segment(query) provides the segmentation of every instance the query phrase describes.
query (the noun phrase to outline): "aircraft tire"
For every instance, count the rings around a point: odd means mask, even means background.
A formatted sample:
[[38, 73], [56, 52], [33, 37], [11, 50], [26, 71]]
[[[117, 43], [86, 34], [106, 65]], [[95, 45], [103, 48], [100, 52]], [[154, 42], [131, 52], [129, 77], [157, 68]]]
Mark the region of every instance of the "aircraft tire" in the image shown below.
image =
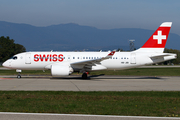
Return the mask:
[[17, 75], [17, 78], [20, 79], [21, 77], [21, 75]]
[[82, 79], [87, 79], [87, 73], [83, 73], [82, 75]]

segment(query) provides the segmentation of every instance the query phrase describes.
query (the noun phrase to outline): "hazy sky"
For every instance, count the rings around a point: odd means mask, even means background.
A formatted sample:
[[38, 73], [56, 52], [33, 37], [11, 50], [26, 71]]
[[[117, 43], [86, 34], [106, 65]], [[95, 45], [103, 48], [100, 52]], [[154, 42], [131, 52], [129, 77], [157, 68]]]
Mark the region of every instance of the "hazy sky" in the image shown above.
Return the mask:
[[0, 21], [4, 21], [16, 23], [23, 23], [30, 24], [36, 26], [46, 26], [59, 24], [70, 23], [76, 23], [80, 25], [84, 25], [91, 26], [102, 29], [125, 28], [141, 28], [155, 30], [163, 22], [168, 21], [172, 21], [173, 25], [170, 33], [176, 33], [180, 35], [180, 0], [0, 0]]

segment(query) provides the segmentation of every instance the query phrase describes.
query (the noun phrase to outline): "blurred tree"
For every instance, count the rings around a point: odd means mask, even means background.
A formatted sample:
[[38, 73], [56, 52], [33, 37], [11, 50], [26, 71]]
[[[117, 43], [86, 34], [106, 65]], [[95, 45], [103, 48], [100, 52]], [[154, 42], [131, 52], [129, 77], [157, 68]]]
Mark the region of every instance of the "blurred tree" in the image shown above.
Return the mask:
[[165, 48], [164, 53], [173, 53], [177, 54], [177, 58], [173, 60], [162, 62], [165, 64], [171, 63], [175, 64], [179, 64], [180, 62], [180, 50], [173, 49], [169, 49]]
[[119, 52], [117, 51], [123, 51], [123, 49], [119, 48], [115, 51]]
[[18, 53], [25, 52], [26, 50], [24, 46], [19, 44], [14, 43], [14, 40], [9, 38], [7, 35], [6, 39], [4, 36], [1, 36], [0, 39], [0, 62], [3, 62], [14, 55]]

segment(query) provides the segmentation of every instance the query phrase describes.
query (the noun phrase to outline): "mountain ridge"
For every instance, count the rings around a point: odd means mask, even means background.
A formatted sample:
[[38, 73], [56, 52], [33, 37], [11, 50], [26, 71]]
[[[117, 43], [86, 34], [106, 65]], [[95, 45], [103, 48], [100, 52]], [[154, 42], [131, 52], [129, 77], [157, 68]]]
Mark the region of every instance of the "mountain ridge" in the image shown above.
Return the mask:
[[[47, 51], [51, 50], [60, 51], [69, 51], [90, 50], [94, 51], [99, 50], [111, 50], [120, 48], [124, 50], [129, 50], [129, 44], [128, 40], [133, 39], [135, 39], [135, 48], [138, 48], [142, 46], [149, 38], [155, 31], [156, 30], [150, 30], [138, 28], [127, 28], [105, 29], [99, 29], [94, 27], [88, 26], [84, 26], [73, 23], [53, 25], [42, 27], [33, 26], [28, 24], [13, 23], [2, 21], [0, 21], [0, 36], [9, 36], [10, 38], [15, 40], [15, 43], [21, 44], [26, 47], [27, 51]], [[179, 49], [180, 40], [180, 36], [176, 34], [170, 32], [166, 46], [166, 48]], [[159, 27], [158, 25], [157, 28]]]

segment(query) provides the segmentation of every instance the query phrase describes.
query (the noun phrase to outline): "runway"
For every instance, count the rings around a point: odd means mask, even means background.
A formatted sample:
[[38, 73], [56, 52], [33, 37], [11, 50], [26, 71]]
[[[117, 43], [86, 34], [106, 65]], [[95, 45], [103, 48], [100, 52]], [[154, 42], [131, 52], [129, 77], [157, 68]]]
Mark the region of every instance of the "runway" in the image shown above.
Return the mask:
[[180, 91], [180, 77], [158, 77], [138, 76], [130, 76], [132, 77], [126, 76], [114, 76], [101, 75], [97, 76], [91, 76], [91, 77], [87, 79], [83, 79], [82, 80], [80, 76], [73, 76], [57, 78], [53, 78], [49, 76], [22, 76], [22, 78], [17, 80], [16, 76], [0, 76], [0, 90], [7, 90], [5, 91], [13, 90], [34, 91], [38, 91], [42, 90], [47, 91]]
[[179, 120], [180, 118], [176, 117], [157, 117], [135, 116], [124, 116], [108, 115], [88, 115], [72, 114], [54, 114], [38, 113], [18, 113], [4, 112], [0, 112], [0, 114], [1, 120], [151, 120], [149, 119], [156, 120]]

